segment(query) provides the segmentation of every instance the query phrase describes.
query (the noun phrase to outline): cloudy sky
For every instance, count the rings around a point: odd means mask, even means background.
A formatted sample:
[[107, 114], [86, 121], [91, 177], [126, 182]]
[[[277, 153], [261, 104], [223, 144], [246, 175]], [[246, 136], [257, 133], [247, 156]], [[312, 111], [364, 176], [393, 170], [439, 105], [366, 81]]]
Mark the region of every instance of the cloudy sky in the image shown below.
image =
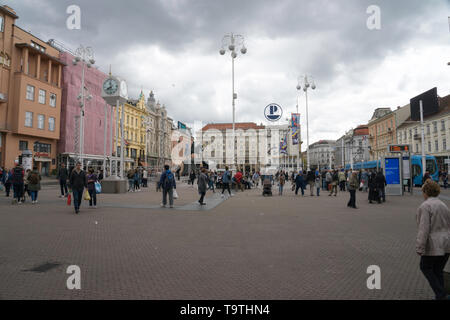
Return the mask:
[[[308, 94], [309, 108], [310, 143], [320, 139], [338, 139], [346, 130], [368, 122], [375, 107], [395, 107], [409, 104], [409, 99], [433, 87], [437, 87], [439, 96], [450, 95], [450, 32], [449, 28], [450, 0], [332, 0], [244, 0], [69, 0], [12, 0], [3, 2], [15, 9], [19, 17], [16, 24], [44, 40], [55, 39], [74, 49], [81, 44], [93, 47], [98, 65], [105, 73], [112, 64], [113, 73], [127, 79], [131, 97], [137, 97], [142, 87], [146, 96], [153, 89], [157, 99], [164, 103], [172, 119], [188, 123], [198, 120], [205, 122], [231, 122], [231, 58], [228, 51], [223, 57], [219, 53], [223, 36], [231, 32], [244, 35], [247, 55], [239, 55], [235, 61], [235, 82], [238, 99], [236, 103], [236, 121], [264, 122], [264, 107], [273, 102], [280, 104], [286, 114], [294, 111], [299, 97], [303, 140], [306, 140], [305, 97], [303, 90], [298, 94], [296, 87], [299, 76], [310, 73], [314, 78], [317, 88]], [[78, 5], [81, 9], [81, 30], [70, 30], [65, 26], [69, 15], [65, 12], [69, 5]], [[365, 12], [371, 4], [380, 7], [381, 30], [368, 30], [367, 21], [372, 14]]]

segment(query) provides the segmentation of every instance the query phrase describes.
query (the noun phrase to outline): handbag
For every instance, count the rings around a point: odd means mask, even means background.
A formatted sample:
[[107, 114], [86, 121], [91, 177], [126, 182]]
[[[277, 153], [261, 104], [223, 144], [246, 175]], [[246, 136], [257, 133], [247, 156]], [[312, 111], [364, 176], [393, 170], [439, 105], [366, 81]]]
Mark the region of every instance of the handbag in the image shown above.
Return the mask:
[[179, 197], [177, 192], [176, 189], [173, 189], [173, 197], [174, 199], [178, 199], [178, 197]]
[[71, 204], [71, 193], [69, 193], [67, 199], [67, 205], [70, 206]]
[[87, 189], [86, 189], [84, 193], [84, 200], [88, 201], [92, 199], [91, 198]]
[[95, 182], [95, 190], [96, 194], [100, 194], [102, 191], [102, 187], [100, 183], [99, 182]]

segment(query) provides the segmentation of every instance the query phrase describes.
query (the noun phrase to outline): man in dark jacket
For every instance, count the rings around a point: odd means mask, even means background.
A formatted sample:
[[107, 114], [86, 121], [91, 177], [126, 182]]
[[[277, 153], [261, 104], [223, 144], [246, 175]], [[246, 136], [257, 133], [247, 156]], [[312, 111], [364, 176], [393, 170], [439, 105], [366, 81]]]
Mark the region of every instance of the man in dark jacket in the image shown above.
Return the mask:
[[314, 196], [314, 192], [315, 176], [313, 171], [308, 171], [306, 181], [307, 179], [307, 183], [310, 187], [310, 196]]
[[16, 164], [15, 162], [16, 166], [13, 170], [12, 173], [12, 183], [13, 187], [14, 195], [13, 203], [17, 203], [19, 204], [23, 202], [21, 201], [22, 197], [24, 188], [24, 179], [25, 173], [23, 168], [17, 161]]
[[298, 190], [300, 187], [302, 194], [303, 197], [304, 195], [304, 186], [305, 182], [303, 176], [303, 174], [300, 170], [295, 179], [296, 188], [295, 192], [296, 196], [298, 194]]
[[387, 185], [385, 177], [380, 169], [376, 177], [376, 183], [378, 191], [378, 203], [381, 203], [381, 198], [384, 203], [385, 201], [385, 186]]
[[198, 191], [200, 195], [199, 204], [202, 205], [206, 205], [206, 203], [204, 203], [204, 198], [206, 194], [207, 189], [207, 185], [209, 181], [209, 179], [207, 175], [206, 174], [206, 170], [204, 167], [202, 168], [197, 180], [198, 187]]
[[162, 202], [161, 207], [165, 207], [167, 203], [167, 195], [169, 195], [169, 200], [170, 208], [173, 208], [173, 190], [176, 189], [176, 183], [174, 175], [171, 171], [169, 165], [165, 165], [164, 167], [165, 171], [162, 174], [160, 178], [159, 185], [162, 189]]
[[60, 198], [69, 196], [68, 195], [68, 192], [67, 181], [69, 177], [69, 174], [67, 169], [64, 163], [62, 163], [58, 172], [57, 178], [59, 181], [61, 192]]
[[84, 187], [85, 188], [87, 188], [87, 184], [86, 173], [81, 168], [81, 162], [77, 162], [76, 165], [75, 169], [71, 171], [69, 183], [73, 193], [73, 201], [76, 214], [78, 214], [83, 196]]
[[372, 203], [372, 201], [376, 201], [379, 202], [379, 193], [377, 188], [376, 177], [376, 173], [374, 172], [370, 172], [368, 180], [369, 192], [368, 196], [369, 202], [370, 203]]

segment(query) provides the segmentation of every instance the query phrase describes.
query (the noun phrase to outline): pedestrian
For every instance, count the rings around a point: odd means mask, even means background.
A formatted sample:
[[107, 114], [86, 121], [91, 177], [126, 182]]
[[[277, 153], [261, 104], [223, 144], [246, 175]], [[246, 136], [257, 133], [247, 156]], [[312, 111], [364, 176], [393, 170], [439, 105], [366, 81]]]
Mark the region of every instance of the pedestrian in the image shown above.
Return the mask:
[[368, 197], [369, 203], [374, 203], [371, 201], [375, 201], [379, 202], [379, 193], [377, 187], [376, 179], [376, 175], [375, 172], [370, 172], [368, 180], [369, 192]]
[[12, 172], [12, 183], [14, 194], [13, 204], [18, 203], [16, 204], [21, 204], [22, 202], [22, 197], [24, 186], [24, 182], [25, 174], [24, 170], [17, 160], [15, 162], [15, 167]]
[[255, 171], [252, 178], [253, 182], [253, 183], [255, 186], [256, 187], [260, 186], [259, 185], [259, 177], [258, 172]]
[[3, 173], [2, 182], [5, 187], [5, 193], [6, 197], [9, 197], [10, 193], [11, 186], [12, 182], [12, 171], [7, 169], [8, 168], [4, 168]]
[[222, 195], [221, 193], [222, 198], [224, 197], [224, 193], [225, 189], [227, 189], [230, 197], [232, 196], [230, 188], [231, 177], [231, 173], [229, 170], [228, 166], [226, 166], [225, 169], [225, 171], [222, 176]]
[[160, 181], [162, 174], [162, 173], [158, 171], [156, 174], [156, 190], [157, 192], [161, 192], [162, 190], [161, 186]]
[[41, 183], [40, 185], [41, 177], [37, 167], [34, 167], [33, 170], [28, 173], [27, 178], [27, 189], [30, 193], [32, 204], [36, 204], [37, 203], [38, 193], [41, 188]]
[[368, 180], [369, 176], [367, 171], [363, 169], [362, 168], [361, 176], [362, 190], [363, 192], [367, 192], [368, 190]]
[[304, 196], [304, 192], [305, 182], [304, 180], [302, 171], [300, 170], [295, 179], [296, 187], [295, 191], [295, 195], [298, 195], [298, 190], [300, 187], [301, 191], [303, 197]]
[[173, 190], [176, 189], [176, 183], [174, 175], [171, 171], [169, 165], [165, 165], [164, 168], [165, 170], [161, 175], [159, 182], [160, 188], [162, 188], [162, 200], [161, 207], [166, 207], [167, 203], [167, 194], [169, 197], [169, 202], [170, 208], [173, 208], [173, 202], [174, 204], [173, 195]]
[[346, 172], [345, 174], [344, 169], [341, 169], [339, 173], [338, 174], [338, 178], [340, 191], [345, 191], [346, 176]]
[[128, 182], [129, 185], [128, 192], [134, 192], [134, 177], [135, 171], [132, 169], [130, 169], [127, 174]]
[[136, 192], [140, 192], [140, 185], [139, 181], [140, 179], [139, 174], [140, 176], [139, 171], [137, 167], [134, 171], [133, 178], [133, 183], [134, 191]]
[[147, 186], [148, 182], [148, 172], [146, 168], [144, 168], [142, 173], [143, 181], [143, 187], [146, 188], [147, 188], [148, 184]]
[[315, 181], [316, 195], [319, 196], [320, 196], [320, 191], [322, 183], [322, 180], [321, 175], [318, 170], [315, 175]]
[[180, 176], [181, 168], [179, 165], [176, 171], [177, 180], [180, 181]]
[[205, 201], [204, 203], [204, 198], [206, 194], [207, 188], [207, 186], [210, 180], [207, 175], [206, 170], [206, 168], [202, 167], [197, 180], [198, 187], [198, 191], [200, 196], [200, 198], [198, 201], [200, 205], [206, 205]]
[[357, 172], [352, 172], [350, 176], [348, 187], [348, 190], [350, 194], [350, 198], [348, 202], [347, 206], [352, 208], [357, 209], [356, 204], [356, 191], [359, 187], [358, 176]]
[[190, 181], [190, 183], [193, 187], [194, 186], [194, 182], [196, 178], [196, 175], [194, 170], [191, 170], [190, 177], [189, 175], [189, 180], [188, 185]]
[[76, 215], [79, 213], [80, 207], [83, 197], [83, 192], [87, 185], [87, 180], [85, 171], [81, 167], [81, 162], [77, 161], [75, 169], [72, 170], [69, 179], [69, 184], [72, 191], [73, 197], [73, 201]]
[[385, 201], [385, 186], [387, 185], [385, 177], [382, 172], [382, 170], [379, 170], [376, 177], [376, 181], [378, 193], [378, 203], [381, 203], [381, 199], [384, 203]]
[[279, 195], [282, 196], [283, 192], [283, 188], [285, 184], [286, 178], [285, 173], [284, 175], [283, 171], [279, 178]]
[[97, 207], [97, 199], [96, 192], [95, 183], [98, 182], [98, 178], [93, 169], [91, 167], [88, 171], [87, 182], [87, 189], [90, 196], [89, 204], [89, 208], [93, 208], [96, 209]]
[[308, 171], [306, 177], [306, 182], [309, 186], [310, 190], [310, 196], [314, 196], [315, 180], [315, 175], [312, 171]]
[[69, 173], [64, 163], [61, 163], [60, 167], [58, 171], [57, 178], [59, 182], [61, 194], [59, 197], [62, 198], [62, 197], [66, 197], [68, 196], [68, 192], [67, 181], [69, 177]]
[[337, 170], [334, 170], [332, 174], [331, 188], [329, 196], [332, 196], [333, 192], [334, 189], [335, 193], [334, 195], [337, 196], [337, 186], [339, 182], [339, 176]]
[[448, 176], [447, 172], [444, 171], [442, 174], [443, 184], [445, 189], [447, 189], [448, 185]]
[[431, 175], [430, 175], [429, 171], [425, 171], [425, 174], [422, 180], [422, 184], [423, 184], [429, 179], [431, 179]]
[[332, 182], [333, 179], [332, 176], [331, 170], [328, 170], [326, 173], [325, 182], [326, 180], [326, 190], [329, 191], [330, 191], [330, 186]]
[[244, 191], [242, 181], [243, 175], [239, 168], [234, 177], [235, 178], [236, 186], [237, 187], [236, 191], [240, 189], [242, 192]]
[[25, 173], [24, 184], [24, 190], [22, 196], [22, 202], [25, 202], [26, 198], [26, 194], [27, 195], [31, 198], [31, 193], [28, 187], [29, 182], [28, 178], [31, 172], [30, 168], [29, 170], [28, 168]]
[[208, 190], [212, 190], [213, 192], [214, 193], [215, 193], [215, 189], [214, 185], [215, 181], [215, 173], [213, 171], [209, 171], [209, 177], [208, 174], [206, 173], [209, 178], [208, 183]]
[[420, 263], [420, 269], [429, 283], [435, 295], [436, 300], [450, 299], [445, 290], [444, 283], [443, 270], [449, 258], [450, 250], [450, 211], [446, 204], [439, 199], [440, 189], [439, 184], [431, 180], [427, 180], [422, 187], [423, 196], [425, 200], [418, 209], [416, 215], [416, 219], [418, 230], [416, 241], [416, 253], [421, 256]]

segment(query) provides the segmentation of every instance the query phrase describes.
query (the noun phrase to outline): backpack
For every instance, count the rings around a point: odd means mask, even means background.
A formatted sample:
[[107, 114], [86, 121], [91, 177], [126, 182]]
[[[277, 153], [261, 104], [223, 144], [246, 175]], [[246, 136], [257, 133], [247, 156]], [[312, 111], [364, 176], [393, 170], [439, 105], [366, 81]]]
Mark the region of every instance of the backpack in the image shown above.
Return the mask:
[[36, 185], [39, 183], [39, 178], [37, 173], [36, 172], [32, 172], [30, 176], [29, 181], [31, 184]]
[[164, 189], [167, 190], [168, 190], [173, 187], [174, 176], [172, 172], [166, 172], [166, 175], [163, 184]]
[[14, 183], [19, 183], [23, 182], [23, 180], [24, 174], [22, 169], [17, 167], [13, 169], [12, 179]]

